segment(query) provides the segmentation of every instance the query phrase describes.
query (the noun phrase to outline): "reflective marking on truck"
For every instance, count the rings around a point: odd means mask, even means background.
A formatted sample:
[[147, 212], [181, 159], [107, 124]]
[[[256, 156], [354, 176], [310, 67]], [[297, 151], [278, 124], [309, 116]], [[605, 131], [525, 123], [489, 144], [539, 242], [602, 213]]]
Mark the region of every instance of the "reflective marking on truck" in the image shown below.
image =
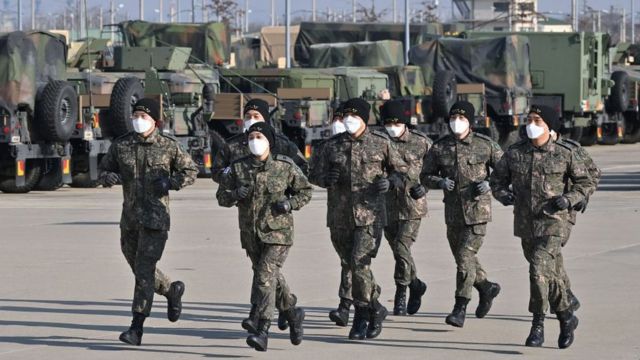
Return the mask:
[[205, 153], [204, 156], [204, 164], [206, 168], [212, 168], [212, 163], [211, 154], [209, 153]]
[[21, 176], [19, 177], [25, 176], [25, 160], [17, 160], [16, 163], [16, 172], [17, 176]]
[[63, 174], [70, 174], [70, 159], [62, 159], [62, 168]]

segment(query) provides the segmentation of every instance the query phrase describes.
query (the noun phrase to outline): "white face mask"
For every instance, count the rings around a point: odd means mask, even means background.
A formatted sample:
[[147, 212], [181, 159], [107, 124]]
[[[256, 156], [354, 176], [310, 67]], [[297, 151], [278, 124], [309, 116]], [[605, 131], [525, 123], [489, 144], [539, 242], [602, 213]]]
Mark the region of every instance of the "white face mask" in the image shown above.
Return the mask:
[[399, 137], [404, 133], [405, 129], [405, 125], [403, 124], [397, 124], [401, 126], [397, 126], [389, 125], [385, 126], [386, 131], [387, 131], [390, 136], [395, 138]]
[[140, 133], [138, 134], [143, 134], [151, 130], [154, 124], [151, 120], [147, 120], [141, 117], [137, 117], [132, 119], [132, 124], [135, 132]]
[[469, 122], [465, 120], [457, 119], [450, 121], [449, 124], [451, 129], [454, 134], [459, 135], [463, 134], [468, 130], [469, 126]]
[[266, 139], [252, 139], [248, 141], [248, 145], [251, 153], [256, 156], [260, 156], [264, 154], [267, 150], [269, 147], [269, 141]]
[[544, 128], [536, 125], [533, 123], [531, 123], [526, 126], [526, 129], [527, 135], [530, 139], [534, 139], [538, 138], [544, 134]]
[[361, 119], [354, 116], [349, 115], [344, 118], [344, 122], [346, 129], [346, 131], [350, 133], [351, 134], [355, 134], [361, 127], [362, 123]]
[[341, 121], [334, 121], [331, 128], [333, 136], [334, 135], [339, 134], [345, 132], [346, 130], [345, 124]]
[[261, 121], [262, 120], [251, 119], [248, 119], [244, 120], [244, 131], [246, 132], [252, 125]]

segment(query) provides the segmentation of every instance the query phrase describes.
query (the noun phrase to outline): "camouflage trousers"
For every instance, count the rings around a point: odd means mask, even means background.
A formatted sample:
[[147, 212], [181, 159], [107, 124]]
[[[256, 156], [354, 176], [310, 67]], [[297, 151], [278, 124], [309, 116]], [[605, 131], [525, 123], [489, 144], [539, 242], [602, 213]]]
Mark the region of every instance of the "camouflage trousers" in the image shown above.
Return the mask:
[[411, 248], [417, 237], [419, 230], [421, 219], [413, 220], [400, 220], [389, 223], [384, 229], [384, 234], [390, 246], [394, 256], [395, 262], [394, 279], [396, 284], [407, 286], [417, 277], [415, 263], [411, 253]]
[[344, 244], [344, 253], [349, 255], [349, 268], [352, 274], [352, 294], [355, 306], [367, 307], [371, 302], [379, 297], [381, 289], [376, 282], [370, 267], [371, 263], [371, 259], [375, 257], [379, 248], [382, 235], [382, 227], [373, 225], [353, 228], [341, 228], [332, 232], [332, 241], [340, 244]]
[[156, 266], [162, 255], [168, 236], [168, 232], [164, 230], [155, 230], [142, 227], [130, 229], [121, 228], [121, 249], [135, 276], [135, 286], [132, 310], [135, 313], [141, 313], [149, 317], [153, 301], [154, 293], [165, 295], [169, 290], [171, 283], [170, 279], [161, 271]]
[[473, 285], [481, 283], [487, 280], [487, 276], [478, 259], [477, 254], [482, 245], [484, 236], [486, 233], [486, 223], [482, 224], [471, 225], [459, 224], [447, 224], [447, 236], [451, 250], [455, 260], [457, 268], [456, 279], [456, 287], [455, 296], [471, 299], [473, 290]]
[[265, 320], [271, 320], [273, 316], [275, 307], [281, 312], [287, 310], [296, 304], [297, 300], [295, 296], [291, 292], [281, 271], [291, 246], [265, 244], [258, 241], [256, 245], [247, 249], [247, 253], [250, 258], [252, 263], [253, 277], [251, 293], [251, 304], [256, 307], [258, 318]]
[[564, 311], [569, 308], [569, 303], [565, 284], [562, 275], [564, 268], [560, 261], [562, 237], [553, 236], [544, 236], [542, 237], [528, 239], [522, 238], [522, 246], [525, 257], [530, 265], [529, 269], [530, 279], [530, 292], [529, 311], [532, 313], [545, 313], [550, 307], [552, 312]]
[[352, 249], [352, 240], [345, 237], [341, 232], [345, 231], [345, 229], [335, 228], [330, 228], [331, 241], [334, 248], [340, 259], [341, 271], [339, 290], [338, 294], [340, 298], [352, 301], [353, 300], [352, 293], [352, 273], [350, 264]]

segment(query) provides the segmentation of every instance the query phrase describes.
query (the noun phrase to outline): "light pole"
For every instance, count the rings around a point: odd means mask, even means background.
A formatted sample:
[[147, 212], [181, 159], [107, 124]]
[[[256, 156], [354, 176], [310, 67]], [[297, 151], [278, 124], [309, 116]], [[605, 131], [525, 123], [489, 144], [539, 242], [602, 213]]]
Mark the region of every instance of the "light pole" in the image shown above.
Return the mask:
[[409, 57], [410, 35], [410, 20], [409, 11], [410, 13], [409, 4], [409, 0], [404, 0], [405, 10], [405, 44], [404, 48], [405, 54], [405, 65], [409, 65]]
[[288, 70], [291, 66], [290, 35], [291, 35], [290, 28], [290, 0], [285, 0], [285, 58], [286, 56], [285, 66]]

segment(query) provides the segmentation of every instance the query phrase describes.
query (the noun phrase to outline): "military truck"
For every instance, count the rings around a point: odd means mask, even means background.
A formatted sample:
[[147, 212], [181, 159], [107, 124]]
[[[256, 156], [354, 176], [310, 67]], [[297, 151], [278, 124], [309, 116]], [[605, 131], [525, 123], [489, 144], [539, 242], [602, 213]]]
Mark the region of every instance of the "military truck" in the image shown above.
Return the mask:
[[[579, 140], [585, 146], [594, 144], [598, 141], [605, 143], [615, 143], [622, 138], [623, 121], [617, 117], [609, 117], [605, 111], [605, 101], [613, 84], [609, 77], [609, 56], [610, 36], [604, 33], [581, 32], [546, 33], [542, 32], [524, 32], [522, 33], [509, 33], [528, 38], [532, 89], [533, 93], [532, 103], [547, 105], [557, 110], [563, 121], [565, 134], [575, 140]], [[465, 38], [476, 39], [504, 36], [504, 33], [488, 32], [465, 32], [460, 35]]]
[[75, 89], [65, 78], [66, 44], [60, 36], [51, 33], [38, 31], [26, 32], [17, 31], [0, 35], [0, 115], [2, 127], [0, 133], [0, 191], [8, 193], [26, 193], [37, 187], [43, 190], [53, 190], [65, 183], [71, 182], [70, 173], [70, 162], [71, 150], [69, 141], [75, 128], [82, 123], [78, 108], [78, 96]]
[[611, 89], [611, 93], [605, 104], [606, 111], [609, 116], [621, 117], [624, 123], [624, 132], [622, 140], [623, 143], [635, 143], [640, 141], [640, 114], [639, 110], [640, 94], [640, 45], [635, 45], [627, 43], [621, 43], [612, 48], [612, 67], [611, 80], [615, 83]]
[[486, 104], [486, 114], [491, 120], [490, 126], [482, 128], [494, 136], [503, 147], [509, 146], [518, 139], [518, 129], [528, 109], [531, 96], [531, 79], [529, 71], [528, 42], [526, 37], [500, 34], [495, 36], [476, 39], [441, 38], [425, 42], [410, 49], [409, 58], [410, 62], [420, 67], [426, 83], [432, 85], [432, 94], [429, 116], [433, 120], [446, 118], [452, 99], [456, 97], [453, 91], [457, 84], [484, 84], [483, 100]]

